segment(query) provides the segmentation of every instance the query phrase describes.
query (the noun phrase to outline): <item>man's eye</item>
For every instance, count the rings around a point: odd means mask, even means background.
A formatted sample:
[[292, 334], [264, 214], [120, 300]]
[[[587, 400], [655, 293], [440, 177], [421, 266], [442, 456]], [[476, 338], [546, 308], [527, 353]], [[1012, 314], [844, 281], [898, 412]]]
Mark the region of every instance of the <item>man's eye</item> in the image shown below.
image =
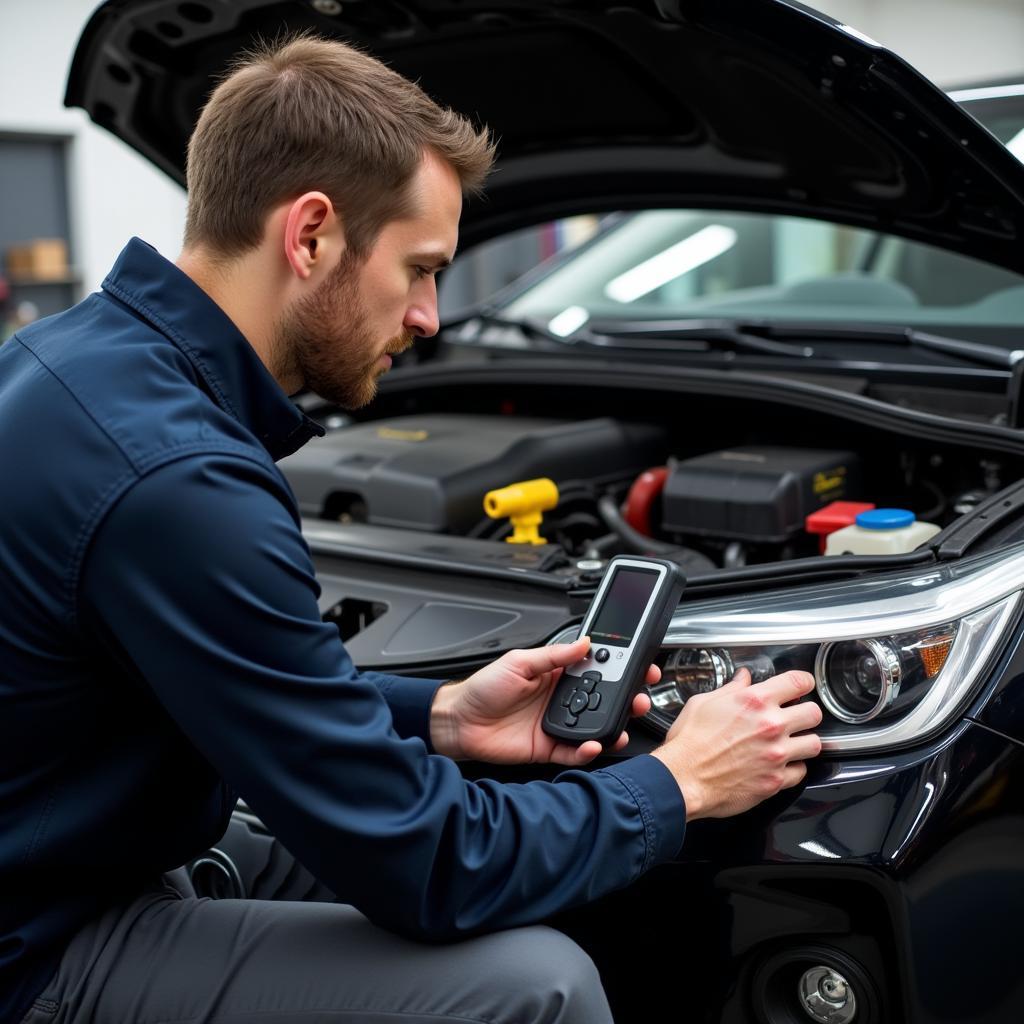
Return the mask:
[[433, 269], [423, 266], [415, 266], [414, 269], [417, 278], [424, 278], [433, 274]]

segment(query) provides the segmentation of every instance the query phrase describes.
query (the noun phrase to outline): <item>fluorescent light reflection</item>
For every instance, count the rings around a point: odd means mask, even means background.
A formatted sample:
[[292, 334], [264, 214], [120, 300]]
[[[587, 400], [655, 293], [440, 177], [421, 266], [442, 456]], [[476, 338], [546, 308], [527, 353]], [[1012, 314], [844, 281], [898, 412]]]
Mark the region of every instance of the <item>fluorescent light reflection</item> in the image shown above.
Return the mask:
[[577, 305], [568, 307], [548, 322], [548, 330], [560, 337], [567, 337], [572, 334], [585, 324], [590, 318], [589, 310]]
[[840, 29], [850, 36], [866, 43], [875, 48], [881, 48], [881, 44], [876, 41], [862, 32], [847, 24], [838, 24]]
[[947, 94], [957, 102], [962, 102], [1024, 95], [1024, 83], [1019, 84], [1011, 84], [999, 86], [954, 90]]
[[605, 295], [613, 300], [624, 303], [631, 302], [647, 294], [719, 256], [735, 245], [738, 233], [731, 228], [720, 225], [710, 225], [613, 279], [604, 288]]
[[841, 859], [841, 855], [830, 850], [819, 843], [812, 840], [808, 840], [797, 844], [804, 850], [820, 857], [834, 859]]
[[1007, 148], [1020, 160], [1024, 163], [1024, 129], [1023, 129], [1007, 142]]

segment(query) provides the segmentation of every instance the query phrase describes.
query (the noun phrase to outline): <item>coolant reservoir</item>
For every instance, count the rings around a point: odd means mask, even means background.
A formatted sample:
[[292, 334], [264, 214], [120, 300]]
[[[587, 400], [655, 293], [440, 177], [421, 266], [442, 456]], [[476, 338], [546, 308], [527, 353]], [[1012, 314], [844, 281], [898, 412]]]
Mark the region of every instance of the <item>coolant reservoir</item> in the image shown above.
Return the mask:
[[914, 513], [908, 510], [888, 508], [871, 510], [859, 513], [854, 524], [831, 533], [827, 538], [825, 555], [860, 554], [891, 554], [908, 552], [916, 548], [940, 531], [940, 527], [935, 524], [916, 520]]

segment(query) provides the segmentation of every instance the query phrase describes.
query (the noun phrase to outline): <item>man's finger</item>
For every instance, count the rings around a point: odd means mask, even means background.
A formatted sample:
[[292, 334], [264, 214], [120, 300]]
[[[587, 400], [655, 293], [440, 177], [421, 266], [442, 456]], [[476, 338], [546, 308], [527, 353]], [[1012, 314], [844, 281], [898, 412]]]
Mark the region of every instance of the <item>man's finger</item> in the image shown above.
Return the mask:
[[806, 765], [802, 762], [794, 762], [787, 765], [783, 773], [783, 780], [782, 789], [790, 788], [802, 782], [806, 774]]
[[817, 757], [821, 750], [821, 740], [817, 734], [807, 734], [791, 738], [788, 745], [790, 762], [800, 762]]
[[781, 704], [785, 704], [798, 699], [808, 694], [814, 689], [815, 683], [813, 675], [804, 671], [791, 670], [780, 674], [758, 684], [758, 693], [766, 700]]
[[787, 705], [781, 709], [786, 721], [786, 728], [791, 734], [817, 728], [821, 724], [822, 714], [820, 706], [812, 701], [803, 701], [796, 704]]
[[583, 765], [591, 761], [599, 755], [603, 749], [601, 744], [595, 740], [582, 742], [578, 747], [568, 744], [556, 744], [551, 753], [550, 762], [568, 766], [576, 766]]
[[590, 647], [590, 637], [584, 636], [570, 643], [554, 644], [542, 647], [520, 650], [515, 652], [516, 664], [524, 676], [535, 676], [560, 668], [566, 667], [582, 659]]
[[652, 706], [652, 702], [650, 696], [646, 693], [641, 692], [634, 698], [631, 711], [633, 717], [641, 717], [647, 714], [650, 710]]
[[747, 668], [741, 667], [736, 672], [732, 679], [720, 689], [724, 689], [728, 687], [739, 688], [744, 688], [751, 685], [751, 673]]
[[646, 682], [649, 685], [653, 685], [660, 681], [661, 677], [661, 669], [656, 664], [652, 664], [647, 671]]

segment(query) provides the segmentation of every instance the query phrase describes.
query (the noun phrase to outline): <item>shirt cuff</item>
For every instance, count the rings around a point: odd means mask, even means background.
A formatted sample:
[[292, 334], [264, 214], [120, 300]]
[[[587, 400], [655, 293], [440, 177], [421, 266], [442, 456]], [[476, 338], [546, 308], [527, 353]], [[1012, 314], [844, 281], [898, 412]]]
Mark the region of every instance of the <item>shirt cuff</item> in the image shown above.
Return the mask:
[[430, 753], [435, 753], [430, 737], [430, 719], [431, 709], [436, 692], [444, 684], [445, 680], [386, 675], [379, 673], [369, 672], [363, 674], [376, 684], [389, 706], [395, 731], [404, 738], [416, 737], [424, 741]]
[[647, 754], [643, 754], [625, 760], [620, 763], [599, 769], [599, 772], [613, 776], [626, 788], [636, 803], [644, 826], [646, 849], [643, 867], [644, 871], [657, 864], [676, 858], [681, 849], [685, 833], [686, 811], [684, 798], [677, 781], [663, 762]]

